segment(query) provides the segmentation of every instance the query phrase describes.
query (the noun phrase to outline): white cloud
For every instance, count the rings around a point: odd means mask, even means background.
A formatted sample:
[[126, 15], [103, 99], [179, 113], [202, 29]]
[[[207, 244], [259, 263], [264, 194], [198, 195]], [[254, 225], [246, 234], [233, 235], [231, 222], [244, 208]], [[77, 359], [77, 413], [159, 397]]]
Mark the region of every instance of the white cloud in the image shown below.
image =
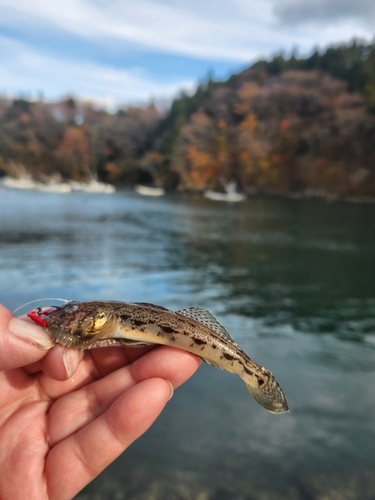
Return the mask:
[[[354, 36], [372, 39], [373, 31], [366, 20], [374, 11], [373, 0], [142, 0], [65, 0], [59, 3], [49, 0], [0, 0], [0, 24], [32, 37], [36, 33], [39, 41], [44, 35], [50, 41], [49, 54], [53, 53], [53, 35], [83, 39], [86, 47], [94, 41], [93, 52], [99, 45], [101, 55], [106, 50], [120, 54], [136, 49], [161, 54], [170, 54], [211, 61], [213, 69], [216, 61], [249, 64], [260, 57], [269, 57], [283, 49], [288, 51], [297, 46], [301, 54], [306, 54], [316, 45], [323, 47], [328, 44], [347, 41]], [[43, 91], [47, 97], [70, 93], [81, 95], [97, 95], [101, 98], [121, 100], [145, 100], [151, 96], [172, 95], [180, 86], [193, 84], [178, 77], [173, 78], [159, 74], [156, 82], [138, 68], [121, 69], [88, 61], [82, 54], [65, 55], [61, 40], [56, 58], [29, 48], [3, 38], [0, 42], [4, 48], [0, 50], [0, 91]], [[356, 1], [361, 5], [356, 11]]]
[[[209, 13], [207, 3], [203, 10], [198, 2], [191, 2], [190, 6], [181, 2], [160, 2], [149, 0], [142, 0], [122, 2], [95, 2], [87, 0], [66, 0], [58, 5], [50, 0], [36, 0], [32, 2], [25, 0], [0, 0], [3, 22], [12, 23], [16, 22], [24, 26], [35, 27], [43, 26], [49, 30], [54, 26], [85, 38], [114, 40], [133, 43], [156, 50], [205, 58], [225, 59], [242, 61], [250, 59], [253, 54], [251, 50], [252, 44], [247, 43], [262, 35], [256, 25], [249, 29], [252, 24], [246, 15], [242, 16], [235, 2], [211, 2]], [[259, 10], [258, 16], [263, 11]]]
[[0, 85], [0, 92], [4, 91], [17, 94], [26, 91], [31, 95], [37, 95], [41, 90], [48, 99], [56, 99], [68, 94], [73, 94], [85, 98], [93, 97], [106, 103], [135, 102], [145, 102], [153, 98], [173, 97], [182, 88], [192, 90], [194, 82], [190, 81], [177, 80], [164, 83], [156, 82], [147, 77], [144, 70], [139, 68], [121, 69], [87, 62], [85, 63], [61, 59], [57, 60], [28, 50], [25, 45], [0, 36], [0, 53], [7, 54], [2, 63]]
[[129, 0], [125, 2], [78, 0], [66, 0], [58, 5], [50, 0], [36, 0], [32, 2], [28, 0], [0, 0], [3, 22], [20, 24], [31, 29], [39, 29], [50, 30], [55, 27], [87, 39], [94, 39], [110, 45], [133, 43], [150, 50], [201, 58], [247, 62], [262, 54], [271, 52], [283, 46], [292, 46], [295, 42], [293, 35], [286, 31], [276, 31], [272, 10], [273, 2], [269, 0], [255, 0], [251, 2], [243, 0], [213, 0], [184, 2], [177, 0]]

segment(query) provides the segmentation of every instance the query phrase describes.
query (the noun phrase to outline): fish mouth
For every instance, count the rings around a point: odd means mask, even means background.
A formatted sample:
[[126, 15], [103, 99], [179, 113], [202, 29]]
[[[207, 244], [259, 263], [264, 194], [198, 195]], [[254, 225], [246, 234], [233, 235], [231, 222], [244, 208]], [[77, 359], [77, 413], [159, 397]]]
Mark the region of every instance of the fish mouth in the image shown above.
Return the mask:
[[46, 319], [53, 312], [57, 310], [62, 309], [62, 307], [56, 306], [46, 306], [44, 307], [38, 307], [27, 313], [27, 316], [38, 325], [42, 326], [42, 328], [47, 328], [48, 325]]

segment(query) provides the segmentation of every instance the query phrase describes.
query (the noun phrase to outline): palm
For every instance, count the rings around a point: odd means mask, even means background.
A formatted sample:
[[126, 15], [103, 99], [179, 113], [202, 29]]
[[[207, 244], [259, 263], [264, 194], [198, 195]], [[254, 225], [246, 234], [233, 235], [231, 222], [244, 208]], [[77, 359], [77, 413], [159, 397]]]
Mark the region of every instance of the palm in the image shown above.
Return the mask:
[[[99, 473], [150, 426], [162, 410], [170, 394], [170, 389], [165, 380], [169, 380], [175, 388], [188, 378], [200, 364], [197, 358], [173, 348], [163, 347], [152, 350], [112, 348], [96, 349], [87, 352], [72, 378], [64, 381], [54, 380], [38, 370], [38, 364], [30, 365], [27, 369], [21, 368], [0, 372], [0, 468], [1, 472], [0, 498], [4, 500], [27, 498], [38, 500], [71, 498]], [[36, 373], [29, 374], [26, 370]]]

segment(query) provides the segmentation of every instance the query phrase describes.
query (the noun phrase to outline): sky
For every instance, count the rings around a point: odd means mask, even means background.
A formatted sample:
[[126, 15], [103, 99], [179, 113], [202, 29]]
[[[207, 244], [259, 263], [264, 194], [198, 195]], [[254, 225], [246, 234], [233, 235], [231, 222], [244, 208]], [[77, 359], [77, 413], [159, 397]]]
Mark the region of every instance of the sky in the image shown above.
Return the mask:
[[354, 37], [361, 38], [369, 42], [375, 39], [375, 0], [63, 0], [0, 0], [0, 95], [57, 100], [69, 95], [93, 101], [110, 109], [123, 105], [169, 101], [182, 90], [191, 92], [199, 82], [210, 77], [223, 80], [247, 67], [260, 58], [268, 59], [282, 51], [287, 55], [296, 51], [300, 55], [308, 55], [315, 48], [348, 41]]

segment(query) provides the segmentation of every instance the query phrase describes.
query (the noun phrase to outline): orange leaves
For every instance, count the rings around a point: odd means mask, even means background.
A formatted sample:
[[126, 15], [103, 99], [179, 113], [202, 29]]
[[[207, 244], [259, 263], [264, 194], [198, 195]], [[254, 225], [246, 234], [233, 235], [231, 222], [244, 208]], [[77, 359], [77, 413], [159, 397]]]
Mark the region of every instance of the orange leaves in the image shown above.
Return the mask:
[[241, 150], [239, 157], [241, 162], [245, 163], [249, 161], [251, 157], [250, 152], [246, 150], [242, 151]]
[[64, 136], [58, 148], [57, 153], [61, 160], [69, 166], [71, 170], [82, 174], [86, 174], [90, 173], [89, 165], [91, 158], [88, 138], [83, 127], [68, 127], [65, 132]]
[[280, 123], [280, 128], [282, 132], [285, 132], [289, 131], [290, 127], [290, 121], [287, 119], [282, 119]]
[[271, 156], [272, 163], [276, 165], [279, 164], [281, 164], [282, 160], [282, 159], [281, 155], [275, 153], [274, 152]]
[[30, 121], [30, 115], [28, 113], [24, 112], [19, 116], [19, 123], [26, 124], [28, 124]]
[[191, 163], [191, 168], [194, 169], [203, 169], [209, 164], [210, 160], [210, 155], [206, 152], [199, 151], [195, 145], [190, 145], [187, 152], [187, 157], [188, 159]]
[[207, 187], [207, 183], [211, 178], [219, 176], [223, 165], [221, 164], [227, 160], [227, 142], [223, 133], [226, 129], [226, 122], [222, 119], [216, 122], [203, 112], [197, 112], [192, 115], [188, 124], [183, 127], [175, 151], [176, 159], [175, 164], [175, 168], [181, 172], [185, 187], [195, 190], [202, 190]]
[[191, 123], [198, 126], [205, 126], [203, 127], [210, 125], [211, 121], [210, 119], [205, 113], [201, 112], [197, 112], [197, 113], [192, 114], [191, 119]]
[[121, 168], [116, 163], [112, 162], [107, 162], [105, 165], [105, 170], [108, 174], [112, 174], [116, 175], [120, 174], [121, 170]]
[[203, 151], [199, 151], [195, 145], [190, 145], [187, 151], [187, 160], [189, 161], [190, 169], [190, 173], [192, 184], [195, 188], [200, 189], [204, 189], [208, 180], [212, 177], [219, 174], [220, 169], [220, 165], [217, 159], [211, 157], [209, 153]]
[[155, 151], [148, 152], [146, 156], [148, 160], [154, 163], [159, 163], [162, 161], [163, 157], [159, 152]]
[[73, 154], [77, 152], [83, 155], [88, 154], [88, 142], [85, 134], [82, 128], [74, 127], [70, 127], [66, 129], [62, 142], [59, 147], [59, 152], [63, 154]]
[[7, 169], [6, 170], [6, 165], [2, 157], [0, 155], [0, 173], [6, 173]]
[[227, 124], [225, 120], [221, 119], [222, 120], [219, 120], [217, 125], [220, 131], [223, 132], [227, 129]]
[[241, 130], [247, 131], [254, 135], [256, 134], [258, 125], [258, 121], [257, 116], [253, 113], [248, 114], [245, 119], [241, 122], [240, 127]]
[[238, 96], [239, 96], [241, 100], [248, 100], [254, 98], [259, 92], [260, 88], [256, 83], [252, 82], [245, 82], [241, 87], [238, 92]]
[[265, 172], [269, 171], [271, 164], [271, 163], [268, 159], [265, 159], [260, 163], [260, 167], [263, 172]]
[[244, 116], [253, 113], [254, 102], [263, 91], [256, 83], [252, 82], [245, 82], [236, 93], [236, 101], [234, 104], [233, 111], [238, 115]]

